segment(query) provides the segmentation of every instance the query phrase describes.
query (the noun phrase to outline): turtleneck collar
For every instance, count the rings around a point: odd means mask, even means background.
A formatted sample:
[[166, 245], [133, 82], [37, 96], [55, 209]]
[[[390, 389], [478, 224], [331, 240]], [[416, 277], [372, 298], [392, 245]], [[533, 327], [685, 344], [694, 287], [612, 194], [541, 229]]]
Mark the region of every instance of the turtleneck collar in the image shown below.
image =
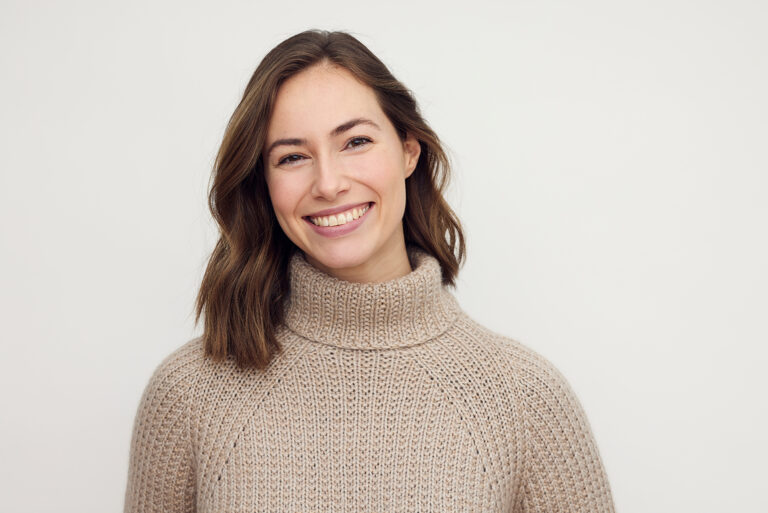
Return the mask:
[[453, 323], [460, 311], [459, 303], [442, 283], [442, 273], [438, 260], [418, 247], [408, 246], [408, 252], [413, 270], [405, 276], [380, 283], [355, 283], [336, 278], [312, 266], [306, 259], [303, 252], [298, 250], [292, 255], [289, 265], [290, 292], [285, 309], [285, 324], [294, 332], [313, 341], [351, 349], [389, 349], [406, 347], [424, 342], [442, 333]]

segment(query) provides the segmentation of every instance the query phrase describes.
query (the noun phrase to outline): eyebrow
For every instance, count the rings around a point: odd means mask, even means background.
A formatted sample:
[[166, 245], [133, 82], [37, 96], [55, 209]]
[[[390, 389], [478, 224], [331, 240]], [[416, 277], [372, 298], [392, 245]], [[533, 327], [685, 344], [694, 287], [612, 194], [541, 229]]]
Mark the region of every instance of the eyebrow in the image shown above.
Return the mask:
[[[355, 118], [343, 123], [332, 130], [329, 135], [333, 137], [340, 135], [358, 125], [365, 124], [372, 126], [381, 131], [381, 129], [378, 124], [371, 120], [366, 118]], [[285, 139], [279, 139], [273, 142], [268, 148], [265, 155], [269, 156], [274, 149], [279, 146], [295, 146], [308, 143], [306, 139], [298, 138], [287, 138]]]

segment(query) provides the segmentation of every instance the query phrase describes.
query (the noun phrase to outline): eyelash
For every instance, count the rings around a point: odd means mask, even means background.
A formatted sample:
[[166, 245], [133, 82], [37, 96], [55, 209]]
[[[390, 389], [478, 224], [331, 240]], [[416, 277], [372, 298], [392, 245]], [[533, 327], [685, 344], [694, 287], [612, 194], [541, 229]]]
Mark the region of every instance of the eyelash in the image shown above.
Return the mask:
[[370, 138], [362, 136], [357, 136], [359, 137], [353, 137], [347, 144], [348, 147], [353, 141], [357, 141], [360, 140], [365, 142], [362, 144], [358, 144], [351, 147], [356, 148], [372, 142]]
[[[361, 147], [367, 145], [373, 141], [369, 138], [364, 136], [358, 136], [350, 139], [345, 146], [345, 148], [349, 146], [356, 141], [363, 141], [362, 143], [353, 145], [350, 147], [353, 149]], [[296, 154], [290, 154], [283, 157], [279, 160], [277, 164], [278, 166], [286, 164], [290, 164], [296, 162], [303, 159], [303, 156]], [[293, 159], [293, 157], [301, 157], [301, 159]]]

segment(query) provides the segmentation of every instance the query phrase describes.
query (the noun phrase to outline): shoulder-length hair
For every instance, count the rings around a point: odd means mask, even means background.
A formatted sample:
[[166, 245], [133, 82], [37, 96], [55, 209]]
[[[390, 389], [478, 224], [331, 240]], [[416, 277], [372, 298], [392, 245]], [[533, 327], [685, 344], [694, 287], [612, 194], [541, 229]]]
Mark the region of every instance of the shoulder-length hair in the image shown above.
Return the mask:
[[241, 369], [249, 367], [264, 369], [281, 347], [274, 334], [283, 321], [284, 302], [289, 293], [288, 262], [297, 248], [283, 232], [273, 211], [264, 175], [263, 154], [268, 125], [279, 87], [288, 78], [313, 65], [326, 61], [345, 68], [374, 91], [380, 106], [403, 140], [411, 133], [420, 142], [421, 152], [415, 171], [406, 179], [406, 203], [403, 225], [406, 244], [417, 246], [436, 258], [441, 266], [443, 283], [455, 287], [455, 278], [465, 257], [465, 243], [460, 221], [442, 196], [450, 176], [449, 160], [437, 136], [424, 120], [411, 93], [366, 46], [348, 33], [308, 30], [284, 40], [267, 54], [255, 70], [227, 126], [214, 165], [208, 203], [221, 234], [208, 263], [197, 297], [195, 323], [204, 314], [204, 353], [219, 362], [231, 355]]

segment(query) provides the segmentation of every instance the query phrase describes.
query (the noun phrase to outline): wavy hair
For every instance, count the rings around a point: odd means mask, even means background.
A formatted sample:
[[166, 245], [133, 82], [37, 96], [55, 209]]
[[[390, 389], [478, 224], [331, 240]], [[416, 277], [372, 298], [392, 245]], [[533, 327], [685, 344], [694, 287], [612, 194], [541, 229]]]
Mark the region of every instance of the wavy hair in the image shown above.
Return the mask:
[[283, 320], [284, 301], [289, 293], [288, 262], [297, 248], [283, 232], [273, 211], [264, 175], [263, 154], [268, 125], [279, 87], [285, 80], [311, 66], [326, 61], [344, 68], [373, 89], [380, 106], [403, 140], [411, 133], [420, 142], [421, 152], [415, 170], [406, 180], [406, 203], [403, 225], [406, 244], [417, 246], [436, 258], [441, 266], [443, 284], [455, 287], [455, 278], [465, 257], [465, 241], [460, 222], [442, 195], [450, 177], [450, 163], [439, 139], [422, 117], [412, 94], [365, 45], [347, 32], [308, 30], [288, 38], [271, 50], [256, 68], [227, 126], [213, 168], [208, 204], [220, 231], [220, 237], [210, 257], [196, 300], [196, 324], [204, 317], [203, 341], [205, 354], [218, 362], [232, 356], [240, 368], [264, 369], [282, 348], [274, 334]]

